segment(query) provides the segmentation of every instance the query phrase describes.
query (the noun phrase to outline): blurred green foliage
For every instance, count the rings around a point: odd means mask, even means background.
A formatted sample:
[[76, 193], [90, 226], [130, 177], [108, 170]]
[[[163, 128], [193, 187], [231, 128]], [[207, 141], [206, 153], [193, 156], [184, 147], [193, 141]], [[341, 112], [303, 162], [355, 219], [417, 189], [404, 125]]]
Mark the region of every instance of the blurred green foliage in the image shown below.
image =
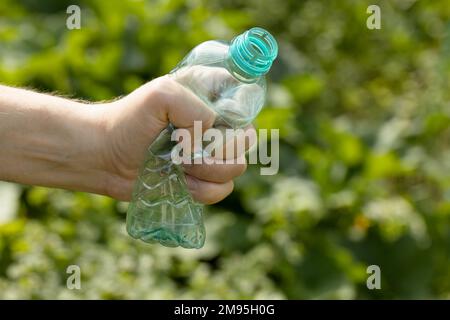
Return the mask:
[[[259, 176], [259, 167], [253, 166], [236, 182], [236, 191], [225, 201], [208, 209], [206, 220], [208, 234], [205, 248], [197, 251], [146, 245], [128, 238], [124, 227], [126, 204], [101, 196], [37, 187], [0, 185], [0, 217], [0, 298], [238, 298], [450, 298], [450, 18], [448, 1], [416, 0], [367, 1], [345, 0], [218, 0], [204, 1], [194, 0], [136, 1], [2, 0], [0, 4], [0, 81], [6, 85], [25, 86], [91, 100], [103, 100], [126, 94], [147, 81], [169, 72], [192, 47], [207, 39], [230, 39], [253, 25], [271, 30], [280, 43], [280, 55], [270, 75], [268, 105], [257, 119], [258, 128], [280, 128], [280, 173], [275, 176]], [[66, 7], [77, 2], [82, 9], [82, 30], [66, 29]], [[68, 290], [66, 268], [72, 264], [80, 265], [82, 273], [82, 290]], [[382, 30], [368, 30], [366, 7], [375, 3], [381, 6]], [[382, 275], [382, 290], [368, 290], [366, 268], [372, 264], [380, 265]], [[14, 216], [5, 219], [8, 209]]]

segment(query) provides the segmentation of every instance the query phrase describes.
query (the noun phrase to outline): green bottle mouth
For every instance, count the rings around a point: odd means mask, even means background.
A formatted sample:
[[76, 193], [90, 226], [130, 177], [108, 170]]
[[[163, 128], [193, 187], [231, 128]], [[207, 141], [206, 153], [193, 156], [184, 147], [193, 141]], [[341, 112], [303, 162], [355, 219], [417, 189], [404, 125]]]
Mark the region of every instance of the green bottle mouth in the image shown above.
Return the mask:
[[233, 39], [230, 46], [229, 53], [234, 71], [241, 76], [248, 79], [253, 79], [258, 78], [267, 73], [270, 69], [278, 53], [278, 46], [274, 37], [267, 31], [258, 27], [254, 27]]

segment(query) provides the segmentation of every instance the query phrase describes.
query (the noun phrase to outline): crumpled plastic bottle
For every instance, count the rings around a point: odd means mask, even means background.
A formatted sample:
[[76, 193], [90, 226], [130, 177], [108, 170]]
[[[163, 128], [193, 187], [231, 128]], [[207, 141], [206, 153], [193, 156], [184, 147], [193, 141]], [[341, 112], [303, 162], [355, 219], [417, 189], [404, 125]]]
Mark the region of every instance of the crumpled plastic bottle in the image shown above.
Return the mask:
[[[236, 37], [230, 43], [223, 41], [206, 41], [195, 47], [177, 66], [170, 74], [173, 79], [188, 88], [207, 104], [216, 114], [215, 126], [234, 128], [242, 128], [250, 124], [260, 111], [265, 101], [266, 87], [265, 77], [278, 53], [277, 43], [271, 34], [264, 29], [255, 27]], [[170, 124], [150, 146], [146, 158], [134, 187], [133, 195], [127, 213], [127, 231], [132, 237], [150, 243], [159, 243], [168, 247], [200, 248], [204, 245], [206, 233], [202, 217], [203, 205], [194, 201], [187, 187], [185, 176], [180, 166], [173, 162], [171, 156], [175, 143], [171, 139], [171, 134], [175, 128]]]

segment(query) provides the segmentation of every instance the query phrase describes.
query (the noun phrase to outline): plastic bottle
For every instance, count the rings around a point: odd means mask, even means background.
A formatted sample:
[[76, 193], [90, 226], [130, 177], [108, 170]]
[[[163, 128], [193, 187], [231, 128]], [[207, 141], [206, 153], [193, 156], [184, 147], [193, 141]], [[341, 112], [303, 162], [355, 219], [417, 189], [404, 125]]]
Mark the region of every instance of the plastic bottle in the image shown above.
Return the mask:
[[[217, 114], [215, 126], [225, 126], [231, 128], [242, 128], [250, 124], [260, 111], [265, 101], [266, 86], [265, 77], [277, 55], [278, 48], [275, 40], [265, 29], [253, 28], [234, 38], [230, 43], [223, 41], [207, 41], [196, 46], [177, 66], [170, 74], [175, 80], [188, 88], [204, 101]], [[171, 139], [172, 132], [175, 128], [170, 124], [149, 147], [147, 156], [134, 187], [132, 199], [127, 212], [127, 231], [132, 237], [150, 243], [159, 243], [167, 247], [202, 248], [205, 240], [205, 229], [202, 217], [203, 205], [195, 202], [188, 190], [184, 174], [180, 166], [171, 162], [171, 151], [175, 144]]]

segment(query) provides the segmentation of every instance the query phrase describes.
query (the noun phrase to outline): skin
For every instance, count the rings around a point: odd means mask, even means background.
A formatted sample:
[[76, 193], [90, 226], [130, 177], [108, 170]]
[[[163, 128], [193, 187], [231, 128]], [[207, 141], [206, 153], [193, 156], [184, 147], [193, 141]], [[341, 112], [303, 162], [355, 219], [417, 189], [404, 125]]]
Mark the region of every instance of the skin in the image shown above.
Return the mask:
[[[216, 115], [193, 93], [169, 77], [165, 76], [156, 79], [142, 86], [123, 98], [107, 103], [91, 104], [40, 93], [0, 85], [0, 180], [102, 194], [121, 200], [127, 201], [131, 199], [132, 188], [148, 147], [157, 137], [160, 132], [170, 123], [179, 128], [192, 129], [194, 121], [198, 120], [202, 121], [204, 131], [213, 125]], [[245, 172], [246, 164], [197, 164], [184, 166], [188, 186], [195, 200], [207, 204], [217, 203], [233, 191], [233, 179]], [[247, 140], [247, 149], [253, 142]], [[255, 130], [250, 126], [245, 130]], [[233, 139], [244, 139], [238, 136]]]

